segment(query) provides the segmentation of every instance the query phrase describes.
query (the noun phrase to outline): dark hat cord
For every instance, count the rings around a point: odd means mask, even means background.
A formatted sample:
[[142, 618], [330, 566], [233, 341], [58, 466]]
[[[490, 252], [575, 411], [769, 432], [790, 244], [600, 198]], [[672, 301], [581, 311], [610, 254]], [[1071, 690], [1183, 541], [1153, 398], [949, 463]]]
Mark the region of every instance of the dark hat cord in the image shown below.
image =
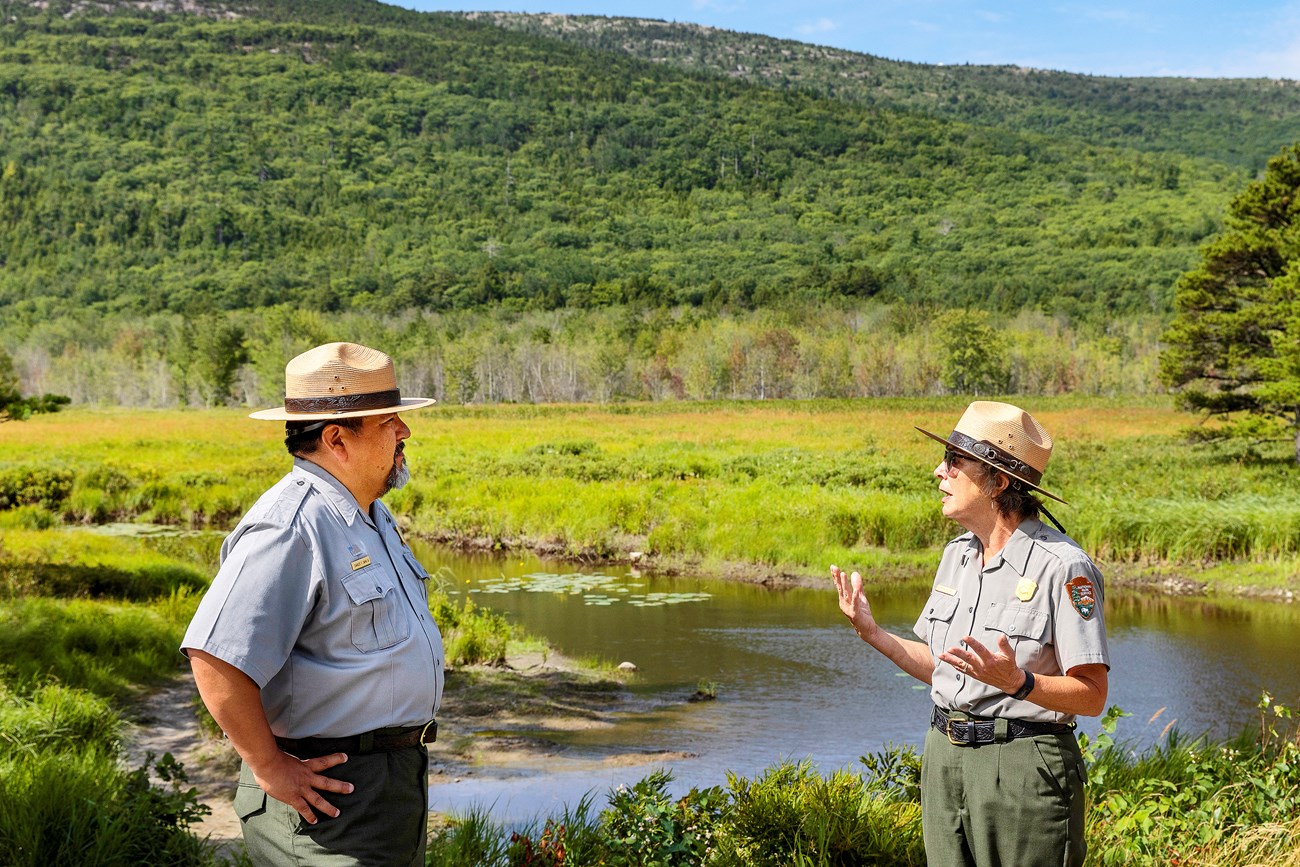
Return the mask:
[[1040, 511], [1052, 522], [1061, 533], [1068, 535], [1067, 531], [1065, 529], [1061, 524], [1040, 501], [1039, 506]]

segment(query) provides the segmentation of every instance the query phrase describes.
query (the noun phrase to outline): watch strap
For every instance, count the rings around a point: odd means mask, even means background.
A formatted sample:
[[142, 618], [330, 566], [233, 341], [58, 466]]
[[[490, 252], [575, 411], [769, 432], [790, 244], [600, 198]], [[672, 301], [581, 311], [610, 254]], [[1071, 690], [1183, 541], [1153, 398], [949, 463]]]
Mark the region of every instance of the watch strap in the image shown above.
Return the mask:
[[1025, 700], [1034, 688], [1035, 680], [1033, 673], [1024, 669], [1025, 679], [1022, 685], [1016, 692], [1012, 694], [1012, 698], [1016, 700]]

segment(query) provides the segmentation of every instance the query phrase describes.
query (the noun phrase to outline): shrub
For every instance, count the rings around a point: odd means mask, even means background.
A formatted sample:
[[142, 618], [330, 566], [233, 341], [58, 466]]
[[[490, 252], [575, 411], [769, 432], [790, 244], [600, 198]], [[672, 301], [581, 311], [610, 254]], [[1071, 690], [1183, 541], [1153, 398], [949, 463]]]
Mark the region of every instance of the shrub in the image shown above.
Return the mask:
[[718, 864], [786, 867], [792, 863], [811, 865], [869, 864], [924, 865], [919, 803], [874, 792], [860, 777], [843, 769], [823, 778], [807, 762], [778, 764], [753, 781], [732, 776], [728, 778], [733, 805], [718, 834]]
[[661, 770], [651, 774], [629, 789], [621, 787], [610, 793], [609, 808], [601, 813], [602, 830], [607, 841], [610, 864], [631, 867], [673, 867], [704, 864], [712, 851], [716, 827], [726, 810], [726, 795], [721, 788], [693, 789], [684, 797], [676, 801], [667, 795], [666, 788], [671, 779], [670, 773]]
[[0, 758], [0, 824], [0, 862], [10, 867], [138, 867], [141, 863], [157, 867], [199, 867], [216, 863], [215, 857], [188, 828], [208, 810], [197, 802], [197, 790], [187, 787], [183, 768], [168, 754], [152, 766], [164, 786], [150, 786], [149, 763], [131, 772], [122, 772], [112, 751], [97, 748], [69, 751], [16, 752]]
[[508, 620], [501, 614], [476, 606], [471, 599], [465, 599], [458, 607], [445, 596], [437, 595], [430, 600], [431, 610], [443, 636], [445, 657], [449, 665], [467, 665], [479, 663], [499, 664], [505, 661], [507, 644], [514, 631]]
[[73, 486], [73, 474], [67, 470], [36, 466], [20, 466], [0, 470], [0, 509], [7, 509], [19, 506], [38, 506], [54, 512], [68, 498]]
[[[1252, 860], [1218, 860], [1233, 851], [1242, 856], [1254, 850], [1275, 850], [1279, 842], [1277, 830], [1293, 823], [1300, 810], [1300, 748], [1295, 731], [1278, 732], [1277, 723], [1292, 718], [1290, 709], [1276, 705], [1266, 692], [1260, 700], [1261, 724], [1259, 733], [1247, 733], [1227, 743], [1212, 743], [1203, 738], [1188, 741], [1172, 729], [1164, 743], [1140, 754], [1113, 742], [1095, 757], [1090, 788], [1089, 841], [1095, 863], [1136, 865], [1260, 863]], [[1292, 840], [1290, 854], [1296, 855]]]

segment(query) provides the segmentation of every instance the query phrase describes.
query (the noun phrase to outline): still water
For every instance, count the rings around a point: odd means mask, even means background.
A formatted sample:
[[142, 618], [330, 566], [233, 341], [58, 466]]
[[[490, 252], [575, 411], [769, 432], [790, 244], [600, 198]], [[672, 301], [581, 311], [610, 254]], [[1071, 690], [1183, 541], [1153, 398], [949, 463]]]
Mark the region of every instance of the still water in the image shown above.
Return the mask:
[[[622, 715], [613, 728], [557, 735], [565, 760], [591, 759], [578, 770], [500, 771], [485, 769], [430, 789], [433, 809], [460, 813], [472, 806], [488, 808], [497, 821], [526, 822], [554, 814], [590, 792], [598, 810], [611, 786], [634, 783], [659, 766], [673, 772], [673, 792], [725, 783], [728, 770], [749, 778], [785, 759], [811, 759], [822, 772], [859, 765], [859, 757], [891, 744], [920, 746], [929, 714], [929, 694], [858, 640], [838, 610], [831, 588], [776, 591], [731, 582], [638, 576], [624, 566], [579, 572], [574, 566], [523, 556], [466, 555], [427, 546], [416, 551], [432, 572], [440, 567], [449, 590], [472, 594], [477, 604], [498, 611], [569, 656], [634, 662], [640, 670], [629, 685], [643, 710]], [[1259, 720], [1256, 704], [1264, 688], [1289, 707], [1300, 706], [1299, 609], [1284, 603], [1155, 598], [1112, 592], [1105, 602], [1112, 661], [1109, 702], [1133, 714], [1120, 722], [1117, 737], [1141, 748], [1156, 741], [1171, 721], [1185, 735], [1233, 736]], [[929, 588], [872, 593], [873, 612], [891, 630], [908, 636]], [[600, 757], [629, 751], [688, 753], [693, 757], [626, 767], [606, 767]], [[716, 684], [717, 701], [687, 703], [699, 684]], [[1096, 734], [1097, 720], [1085, 720], [1080, 731]]]

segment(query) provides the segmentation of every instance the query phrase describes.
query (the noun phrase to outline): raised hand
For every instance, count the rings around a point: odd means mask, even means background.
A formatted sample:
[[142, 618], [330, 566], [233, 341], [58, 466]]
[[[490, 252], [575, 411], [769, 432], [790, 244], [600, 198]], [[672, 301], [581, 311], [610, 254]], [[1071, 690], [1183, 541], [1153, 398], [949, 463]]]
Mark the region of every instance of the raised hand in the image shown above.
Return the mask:
[[869, 602], [863, 590], [862, 576], [856, 571], [850, 575], [843, 572], [837, 566], [831, 565], [830, 570], [836, 585], [840, 609], [850, 621], [858, 635], [865, 640], [878, 628], [873, 616]]

